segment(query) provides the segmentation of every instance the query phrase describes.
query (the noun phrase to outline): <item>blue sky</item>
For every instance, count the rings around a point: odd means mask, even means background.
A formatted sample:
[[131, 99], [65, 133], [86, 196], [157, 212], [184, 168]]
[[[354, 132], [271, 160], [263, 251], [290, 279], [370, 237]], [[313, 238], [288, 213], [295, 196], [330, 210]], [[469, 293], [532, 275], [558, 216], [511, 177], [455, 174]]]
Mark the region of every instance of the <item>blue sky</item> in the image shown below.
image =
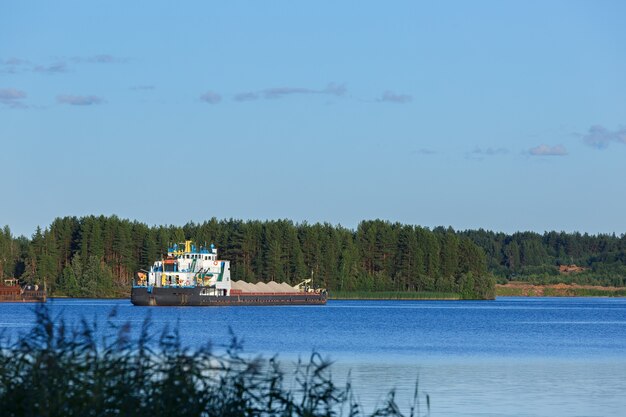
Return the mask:
[[3, 180], [0, 224], [8, 224], [15, 234], [31, 235], [38, 224], [45, 228], [56, 216], [110, 213], [151, 224], [181, 224], [213, 218], [278, 219], [338, 224], [353, 228], [360, 220], [377, 218], [432, 227], [442, 225], [458, 229], [481, 228], [507, 232], [553, 230], [626, 233], [626, 99], [626, 3], [619, 1], [569, 1], [309, 2], [277, 1], [184, 2], [154, 1], [5, 1], [0, 4], [0, 171]]

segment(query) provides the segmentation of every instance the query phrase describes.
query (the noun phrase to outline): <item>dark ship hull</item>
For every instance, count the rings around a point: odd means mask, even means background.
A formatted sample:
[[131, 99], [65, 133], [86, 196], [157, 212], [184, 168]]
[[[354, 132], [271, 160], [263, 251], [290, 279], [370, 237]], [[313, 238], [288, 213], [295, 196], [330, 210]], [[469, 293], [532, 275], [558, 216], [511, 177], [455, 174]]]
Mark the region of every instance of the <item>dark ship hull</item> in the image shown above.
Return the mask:
[[131, 288], [131, 303], [137, 306], [264, 306], [287, 305], [321, 305], [326, 304], [326, 292], [277, 293], [241, 293], [224, 296], [208, 295], [209, 287], [180, 287], [176, 288], [168, 287], [148, 287], [143, 286]]

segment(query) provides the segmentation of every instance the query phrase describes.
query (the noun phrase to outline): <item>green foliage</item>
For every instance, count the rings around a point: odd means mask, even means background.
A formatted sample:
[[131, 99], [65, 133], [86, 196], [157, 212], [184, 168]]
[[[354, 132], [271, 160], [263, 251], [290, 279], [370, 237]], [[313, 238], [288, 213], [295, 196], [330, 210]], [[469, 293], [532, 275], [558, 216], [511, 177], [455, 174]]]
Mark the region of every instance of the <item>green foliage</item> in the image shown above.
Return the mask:
[[530, 288], [522, 286], [505, 286], [497, 288], [497, 296], [539, 296], [562, 297], [626, 297], [626, 289], [622, 288], [603, 287], [597, 288], [574, 287], [560, 288], [556, 288], [545, 286], [532, 287]]
[[[114, 216], [89, 216], [80, 218], [70, 217], [57, 219], [45, 230], [37, 229], [28, 245], [27, 253], [19, 260], [25, 265], [22, 280], [46, 285], [51, 294], [79, 297], [117, 296], [128, 294], [131, 280], [136, 270], [147, 268], [165, 252], [168, 244], [190, 239], [200, 244], [216, 243], [222, 257], [232, 262], [231, 276], [233, 280], [262, 281], [283, 281], [294, 284], [313, 276], [315, 284], [332, 290], [355, 291], [392, 291], [461, 293], [466, 298], [487, 298], [494, 292], [490, 280], [476, 279], [468, 284], [465, 276], [488, 277], [487, 260], [482, 250], [468, 238], [450, 229], [438, 228], [434, 230], [378, 220], [360, 222], [356, 231], [328, 224], [295, 224], [288, 220], [267, 221], [211, 220], [198, 224], [191, 222], [182, 227], [172, 226], [151, 227]], [[2, 254], [8, 258], [13, 251], [4, 248]], [[9, 241], [15, 243], [9, 234]]]
[[334, 291], [328, 295], [332, 299], [341, 299], [345, 300], [360, 299], [383, 300], [457, 300], [462, 298], [459, 293], [436, 292], [429, 292], [387, 291]]
[[[251, 281], [284, 281], [295, 284], [312, 275], [316, 283], [333, 291], [386, 291], [459, 293], [464, 298], [492, 298], [494, 294], [493, 275], [502, 283], [512, 280], [546, 284], [562, 282], [595, 285], [626, 286], [626, 236], [549, 232], [543, 234], [523, 232], [510, 235], [480, 230], [457, 232], [450, 228], [439, 227], [432, 229], [377, 220], [361, 222], [355, 231], [330, 224], [295, 224], [288, 220], [266, 221], [218, 220], [214, 218], [202, 223], [189, 223], [183, 226], [149, 226], [113, 216], [57, 217], [47, 229], [37, 229], [31, 239], [13, 237], [8, 226], [0, 230], [0, 275], [20, 277], [25, 282], [46, 285], [51, 294], [87, 297], [128, 295], [130, 281], [137, 269], [146, 268], [164, 253], [169, 243], [190, 239], [202, 244], [215, 243], [224, 259], [230, 259], [232, 279]], [[566, 275], [557, 272], [560, 264], [575, 264], [587, 268], [585, 272]]]
[[[510, 280], [523, 281], [541, 284], [551, 284], [560, 282], [595, 285], [626, 286], [626, 234], [619, 237], [614, 234], [604, 234], [592, 235], [576, 233], [548, 232], [541, 234], [530, 232], [520, 232], [509, 235], [487, 231], [481, 229], [462, 232], [462, 235], [472, 240], [474, 244], [483, 249], [489, 269], [502, 282], [506, 282], [505, 278]], [[585, 272], [566, 275], [559, 273], [558, 266], [575, 264], [587, 268]]]
[[[201, 417], [212, 416], [315, 417], [344, 415], [354, 417], [365, 415], [378, 416], [403, 416], [391, 390], [385, 402], [367, 415], [357, 402], [349, 384], [340, 387], [331, 379], [331, 364], [314, 353], [308, 362], [298, 362], [292, 375], [285, 374], [276, 360], [249, 359], [242, 355], [240, 343], [234, 338], [226, 353], [219, 354], [206, 347], [194, 350], [183, 347], [176, 331], [165, 331], [158, 337], [150, 332], [151, 324], [149, 320], [144, 321], [139, 335], [134, 337], [129, 323], [120, 326], [109, 320], [105, 338], [96, 337], [96, 326], [83, 321], [82, 327], [68, 328], [61, 319], [51, 316], [45, 306], [37, 309], [37, 323], [33, 330], [12, 343], [4, 339], [0, 341], [0, 408], [2, 416], [10, 417], [95, 416], [109, 417], [118, 416], [149, 417], [160, 416]], [[421, 416], [417, 384], [413, 401], [407, 415]], [[426, 412], [430, 414], [430, 398], [426, 395]]]
[[0, 229], [0, 278], [19, 276], [23, 273], [25, 269], [23, 252], [27, 248], [28, 242], [24, 242], [24, 239], [15, 239], [12, 235], [9, 226], [4, 226], [4, 228]]
[[[567, 296], [584, 297], [626, 297], [626, 289], [615, 289], [613, 290], [609, 289], [587, 288], [572, 288], [567, 290]], [[562, 291], [553, 289], [547, 286], [544, 290], [544, 296], [561, 296], [563, 295]]]
[[61, 280], [57, 290], [67, 296], [76, 297], [97, 298], [110, 296], [115, 293], [113, 275], [111, 269], [106, 265], [95, 255], [90, 256], [85, 264], [81, 261], [80, 254], [77, 253], [69, 264], [64, 268]]

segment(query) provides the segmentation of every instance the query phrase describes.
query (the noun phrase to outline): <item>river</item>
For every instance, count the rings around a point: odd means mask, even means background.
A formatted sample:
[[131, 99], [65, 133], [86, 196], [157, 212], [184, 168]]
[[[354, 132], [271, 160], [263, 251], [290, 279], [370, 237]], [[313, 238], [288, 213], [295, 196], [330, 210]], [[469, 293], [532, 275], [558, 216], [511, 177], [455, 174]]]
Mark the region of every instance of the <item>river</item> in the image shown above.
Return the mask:
[[[526, 298], [504, 297], [493, 301], [331, 301], [325, 306], [237, 307], [134, 307], [126, 300], [97, 300], [53, 299], [48, 304], [53, 314], [72, 323], [82, 318], [103, 322], [114, 308], [118, 314], [110, 321], [119, 324], [129, 322], [137, 329], [148, 315], [156, 332], [165, 326], [179, 329], [184, 345], [195, 347], [210, 342], [218, 349], [229, 344], [231, 333], [242, 339], [245, 353], [269, 356], [276, 354], [288, 366], [300, 357], [306, 360], [313, 350], [334, 361], [333, 374], [338, 382], [346, 379], [349, 374], [358, 398], [366, 409], [382, 402], [390, 388], [397, 391], [399, 405], [407, 409], [417, 380], [422, 394], [422, 414], [425, 410], [423, 396], [427, 393], [431, 399], [431, 416], [624, 416], [626, 409], [626, 298]], [[0, 328], [6, 338], [27, 331], [34, 323], [34, 306], [27, 304], [0, 304]]]

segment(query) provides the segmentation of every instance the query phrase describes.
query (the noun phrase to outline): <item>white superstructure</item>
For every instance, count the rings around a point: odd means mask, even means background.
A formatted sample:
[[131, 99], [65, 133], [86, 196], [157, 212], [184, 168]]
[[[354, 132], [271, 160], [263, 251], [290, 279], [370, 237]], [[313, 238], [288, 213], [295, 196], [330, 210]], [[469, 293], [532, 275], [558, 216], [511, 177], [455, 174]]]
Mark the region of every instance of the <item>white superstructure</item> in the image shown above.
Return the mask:
[[218, 259], [217, 250], [212, 243], [209, 248], [197, 247], [190, 241], [185, 241], [184, 246], [175, 244], [168, 249], [167, 257], [155, 262], [148, 271], [139, 273], [139, 286], [160, 287], [181, 287], [185, 288], [194, 287], [203, 287], [203, 295], [212, 295], [219, 296], [230, 295], [231, 286], [230, 273], [230, 262]]

